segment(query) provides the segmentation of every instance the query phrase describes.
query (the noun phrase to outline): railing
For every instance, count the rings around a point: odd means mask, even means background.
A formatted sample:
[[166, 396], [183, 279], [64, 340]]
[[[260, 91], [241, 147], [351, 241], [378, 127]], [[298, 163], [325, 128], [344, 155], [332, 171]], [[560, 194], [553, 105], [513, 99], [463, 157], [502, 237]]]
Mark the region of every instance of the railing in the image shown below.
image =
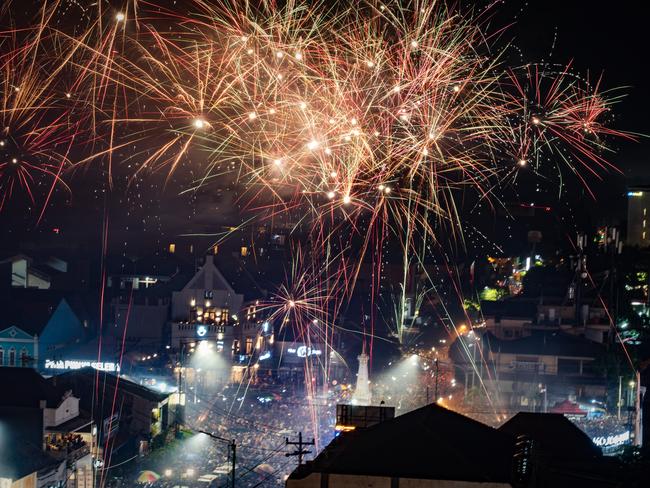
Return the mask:
[[510, 364], [511, 369], [518, 371], [530, 372], [539, 373], [545, 373], [545, 365], [544, 363], [528, 361], [512, 361]]
[[77, 444], [71, 444], [65, 445], [59, 448], [55, 448], [52, 446], [48, 446], [47, 453], [58, 460], [66, 459], [68, 463], [73, 463], [83, 457], [90, 453], [90, 448], [88, 444], [84, 442]]

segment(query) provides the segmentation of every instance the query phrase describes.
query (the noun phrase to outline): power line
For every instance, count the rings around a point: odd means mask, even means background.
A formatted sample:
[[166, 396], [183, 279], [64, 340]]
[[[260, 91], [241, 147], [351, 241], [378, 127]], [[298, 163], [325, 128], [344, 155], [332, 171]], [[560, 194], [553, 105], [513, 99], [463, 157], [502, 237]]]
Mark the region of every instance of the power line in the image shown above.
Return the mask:
[[312, 452], [304, 449], [303, 450], [303, 446], [311, 446], [315, 445], [315, 441], [312, 437], [312, 441], [303, 441], [302, 432], [298, 432], [298, 441], [296, 442], [289, 441], [289, 439], [285, 437], [285, 444], [298, 446], [297, 450], [285, 454], [286, 457], [298, 456], [298, 463], [299, 467], [302, 464], [303, 456]]

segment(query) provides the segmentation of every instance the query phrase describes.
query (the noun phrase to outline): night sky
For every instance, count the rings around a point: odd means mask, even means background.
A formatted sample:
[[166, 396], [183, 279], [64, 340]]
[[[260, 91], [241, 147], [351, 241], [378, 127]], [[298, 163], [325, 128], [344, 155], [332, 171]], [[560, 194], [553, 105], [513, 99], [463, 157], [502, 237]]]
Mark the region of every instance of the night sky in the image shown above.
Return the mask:
[[[6, 208], [0, 219], [4, 234], [14, 236], [4, 246], [13, 245], [24, 239], [38, 242], [42, 238], [49, 239], [54, 229], [64, 233], [71, 239], [95, 243], [100, 236], [105, 212], [110, 216], [111, 241], [114, 251], [128, 252], [129, 248], [160, 247], [180, 234], [197, 233], [218, 233], [224, 225], [236, 224], [244, 218], [229, 181], [196, 194], [179, 195], [179, 189], [187, 184], [187, 176], [175, 176], [168, 181], [160, 174], [138, 179], [117, 178], [113, 191], [108, 191], [104, 174], [97, 167], [78, 171], [71, 180], [73, 195], [56, 194], [42, 221], [36, 228], [34, 211], [28, 211], [28, 201], [20, 201]], [[650, 107], [646, 82], [647, 28], [642, 2], [609, 2], [548, 0], [528, 2], [505, 1], [497, 7], [490, 22], [491, 29], [510, 25], [500, 38], [501, 45], [511, 42], [516, 48], [510, 48], [508, 63], [521, 65], [531, 62], [560, 63], [572, 62], [576, 71], [595, 81], [602, 73], [604, 90], [623, 86], [627, 96], [615, 109], [615, 128], [650, 135], [650, 124], [646, 115]], [[617, 142], [619, 152], [608, 157], [624, 174], [605, 174], [602, 182], [590, 179], [590, 186], [598, 198], [597, 202], [589, 201], [579, 187], [569, 183], [559, 207], [583, 210], [594, 215], [621, 218], [625, 210], [625, 184], [650, 182], [646, 159], [650, 142], [641, 136], [639, 143]], [[541, 198], [532, 185], [528, 188], [519, 186], [518, 194], [509, 196], [527, 202], [535, 198], [545, 204], [555, 204], [556, 196], [549, 190]], [[61, 23], [79, 21], [78, 9], [72, 1]], [[470, 236], [472, 220], [484, 220], [485, 215], [468, 214]], [[571, 216], [573, 226], [585, 219], [579, 211]], [[22, 2], [14, 2], [15, 18], [19, 19]], [[486, 230], [489, 239], [499, 239], [502, 235], [491, 236]], [[159, 5], [178, 5], [170, 0]], [[462, 9], [474, 3], [461, 2]]]

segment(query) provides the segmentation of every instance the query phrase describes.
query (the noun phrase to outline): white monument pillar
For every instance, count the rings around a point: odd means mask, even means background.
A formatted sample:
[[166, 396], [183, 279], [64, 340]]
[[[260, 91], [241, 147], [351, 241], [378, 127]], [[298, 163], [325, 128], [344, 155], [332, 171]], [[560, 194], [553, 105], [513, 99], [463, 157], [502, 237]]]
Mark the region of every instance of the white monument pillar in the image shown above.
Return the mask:
[[353, 403], [357, 405], [371, 405], [372, 399], [369, 385], [368, 370], [368, 362], [369, 358], [365, 351], [365, 344], [362, 353], [358, 356], [359, 366], [355, 392], [353, 396]]

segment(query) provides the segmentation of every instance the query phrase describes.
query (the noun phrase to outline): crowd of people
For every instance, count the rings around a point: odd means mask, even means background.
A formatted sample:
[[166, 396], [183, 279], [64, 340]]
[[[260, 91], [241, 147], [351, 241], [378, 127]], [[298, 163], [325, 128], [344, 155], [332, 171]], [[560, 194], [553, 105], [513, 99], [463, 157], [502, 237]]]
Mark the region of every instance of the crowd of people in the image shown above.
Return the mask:
[[[141, 480], [140, 485], [153, 488], [196, 487], [224, 487], [230, 484], [232, 460], [232, 448], [230, 442], [234, 441], [236, 449], [235, 477], [237, 487], [281, 487], [290, 473], [298, 464], [298, 456], [285, 456], [296, 450], [296, 446], [286, 444], [297, 441], [300, 432], [304, 441], [315, 443], [304, 448], [310, 452], [302, 461], [311, 459], [334, 438], [336, 403], [350, 400], [346, 388], [334, 387], [325, 393], [321, 388], [318, 394], [310, 395], [305, 389], [284, 387], [281, 383], [271, 383], [243, 389], [238, 384], [210, 394], [204, 392], [185, 406], [185, 428], [177, 439], [145, 458], [138, 468], [138, 472], [153, 471], [159, 479]], [[138, 473], [134, 472], [123, 479], [113, 480], [113, 487], [133, 486]], [[211, 433], [212, 437], [201, 432]]]
[[[184, 435], [144, 460], [139, 468], [154, 471], [160, 478], [143, 482], [153, 488], [229, 487], [232, 473], [232, 442], [236, 447], [235, 477], [236, 487], [281, 487], [298, 462], [297, 456], [286, 456], [297, 450], [296, 442], [300, 433], [309, 453], [303, 460], [313, 459], [335, 436], [336, 404], [352, 402], [353, 387], [352, 383], [331, 381], [327, 388], [320, 387], [310, 390], [276, 378], [244, 384], [229, 385], [191, 395], [186, 406]], [[396, 407], [396, 415], [400, 415], [434, 401], [475, 418], [478, 412], [464, 412], [464, 385], [457, 383], [451, 368], [434, 369], [426, 363], [414, 359], [400, 362], [372, 383], [373, 403]], [[614, 416], [602, 416], [598, 418], [577, 418], [572, 420], [593, 439], [597, 439], [604, 451], [611, 448], [610, 443], [624, 442], [625, 423]], [[496, 416], [486, 411], [480, 420], [487, 423], [506, 420], [506, 416]], [[122, 486], [132, 486], [125, 481]]]

